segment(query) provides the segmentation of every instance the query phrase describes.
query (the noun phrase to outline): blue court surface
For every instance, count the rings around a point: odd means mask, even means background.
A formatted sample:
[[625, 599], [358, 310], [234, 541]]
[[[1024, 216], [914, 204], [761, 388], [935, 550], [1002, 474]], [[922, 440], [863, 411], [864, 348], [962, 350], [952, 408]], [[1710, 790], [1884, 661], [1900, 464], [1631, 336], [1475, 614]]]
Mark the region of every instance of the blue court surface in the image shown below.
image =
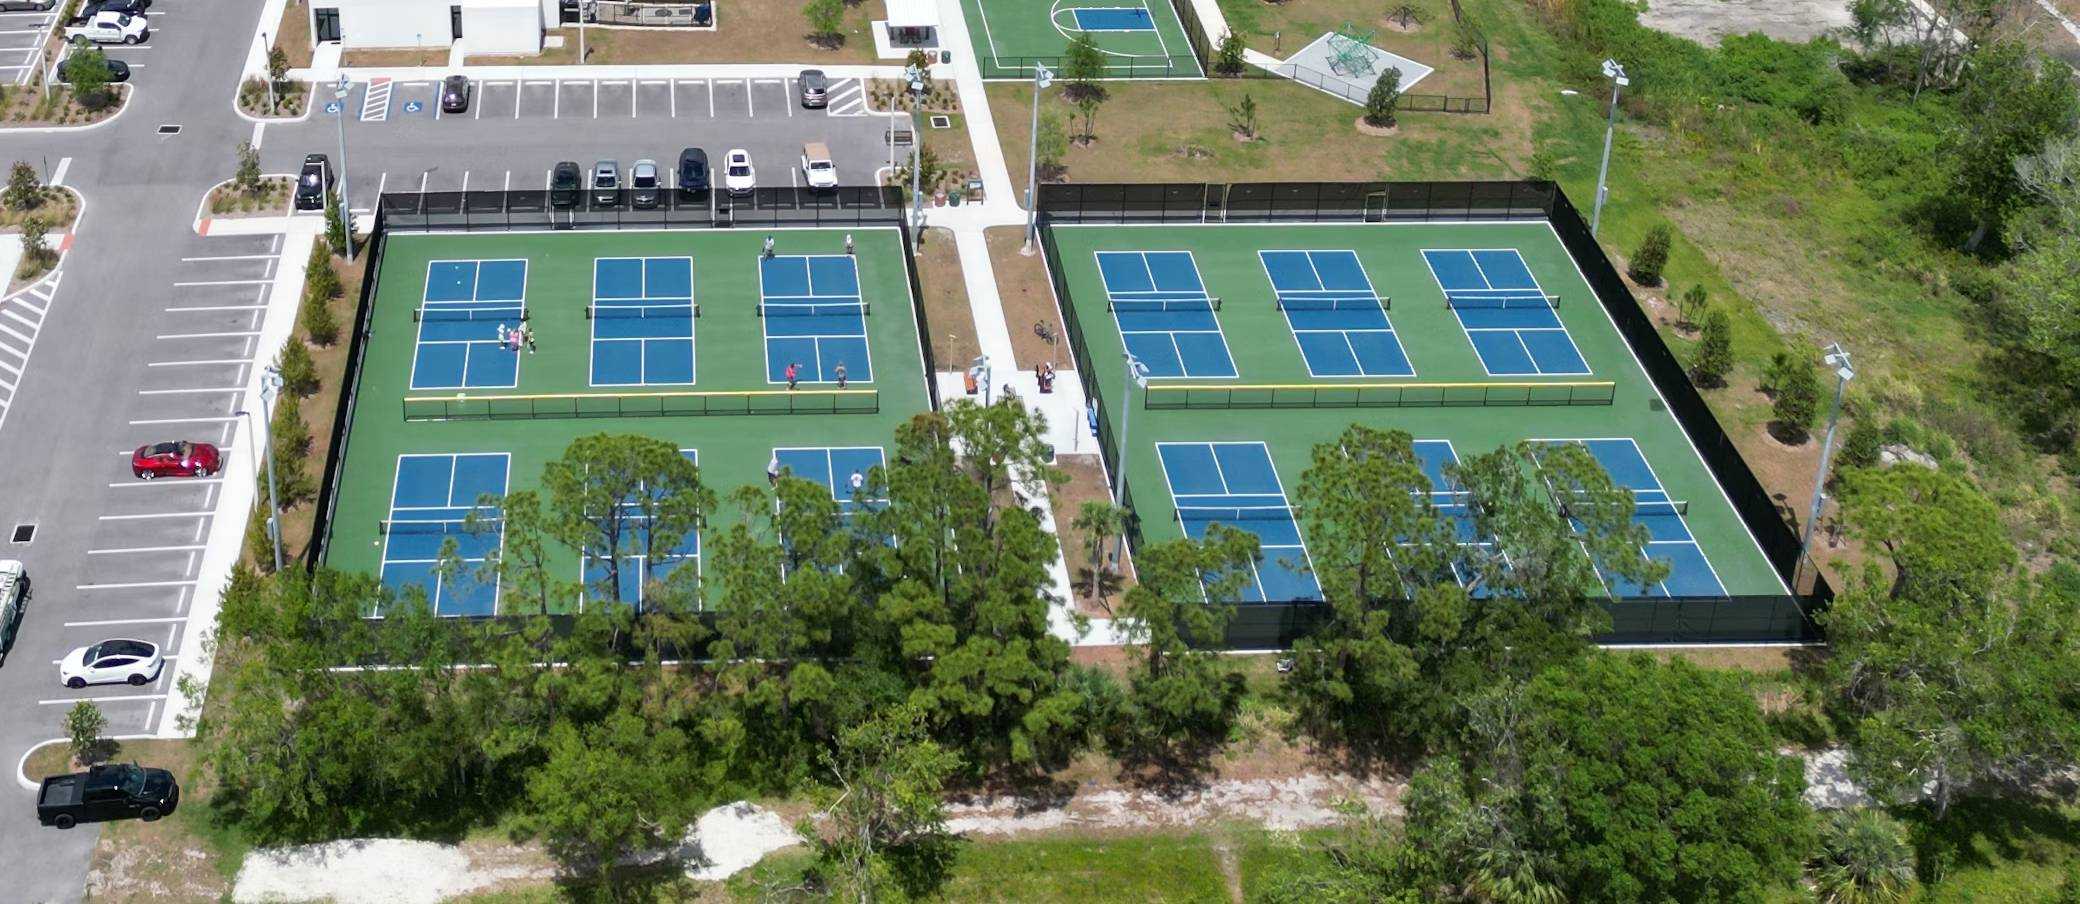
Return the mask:
[[1603, 575], [1614, 596], [1625, 597], [1652, 596], [1725, 597], [1726, 589], [1690, 531], [1679, 504], [1670, 498], [1634, 440], [1627, 438], [1554, 441], [1580, 443], [1602, 465], [1615, 485], [1631, 490], [1635, 501], [1634, 522], [1647, 528], [1651, 539], [1642, 551], [1648, 558], [1669, 562], [1671, 569], [1664, 581], [1644, 588], [1607, 572]]
[[1155, 31], [1155, 25], [1150, 12], [1144, 7], [1088, 7], [1073, 9], [1077, 29], [1083, 31]]
[[1591, 371], [1554, 309], [1556, 300], [1542, 290], [1516, 249], [1492, 250], [1426, 250], [1422, 253], [1433, 275], [1490, 375], [1585, 375]]
[[[641, 552], [621, 556], [618, 580], [621, 601], [643, 611], [645, 589], [652, 581], [662, 581], [678, 568], [689, 564], [699, 575], [701, 547], [699, 529], [695, 528], [687, 533], [677, 544], [653, 561]], [[611, 596], [601, 591], [609, 582], [609, 570], [604, 559], [588, 552], [582, 556], [584, 593], [588, 601], [607, 601]], [[643, 533], [648, 530], [649, 524], [636, 500], [623, 502], [632, 536], [630, 548], [641, 549], [644, 545]], [[697, 450], [683, 448], [680, 454], [698, 464]]]
[[697, 313], [693, 298], [692, 260], [685, 257], [655, 257], [595, 259], [592, 302], [586, 311], [591, 324], [591, 384], [597, 386], [650, 385], [686, 385], [695, 383], [694, 321]]
[[1181, 525], [1188, 537], [1202, 540], [1211, 524], [1221, 524], [1253, 534], [1259, 538], [1262, 561], [1253, 565], [1251, 579], [1242, 591], [1242, 602], [1254, 602], [1322, 599], [1298, 525], [1269, 457], [1268, 448], [1260, 442], [1224, 442], [1220, 443], [1158, 443], [1157, 448]]
[[870, 476], [871, 470], [886, 463], [882, 447], [803, 447], [799, 448], [778, 448], [773, 451], [785, 474], [821, 484], [830, 490], [842, 513], [848, 516], [862, 508], [878, 508], [888, 501], [884, 498], [856, 498], [851, 486], [852, 477], [856, 474], [865, 482]]
[[1355, 252], [1347, 250], [1325, 251], [1259, 251], [1260, 260], [1274, 289], [1279, 309], [1283, 311], [1313, 377], [1413, 376], [1415, 372], [1389, 320], [1385, 304], [1376, 293]]
[[[417, 585], [425, 589], [431, 609], [441, 615], [491, 615], [497, 612], [498, 594], [497, 579], [476, 573], [502, 544], [501, 508], [478, 503], [481, 496], [503, 497], [507, 489], [510, 456], [504, 453], [471, 454], [407, 454], [398, 457], [390, 515], [382, 529], [383, 543], [380, 576], [383, 583], [401, 594], [406, 586]], [[437, 569], [443, 544], [452, 539], [463, 567], [458, 575], [441, 575]], [[473, 527], [466, 522], [473, 513], [479, 520]]]
[[501, 332], [518, 327], [526, 317], [525, 298], [527, 260], [430, 261], [423, 303], [415, 315], [420, 321], [411, 379], [412, 389], [475, 388], [509, 388], [517, 385], [518, 353], [500, 346]]
[[1215, 314], [1217, 302], [1207, 293], [1190, 251], [1138, 252], [1099, 251], [1095, 256], [1108, 297], [1108, 306], [1121, 333], [1126, 350], [1146, 366], [1151, 377], [1227, 378], [1238, 375]]
[[[1442, 514], [1451, 520], [1457, 542], [1463, 548], [1483, 550], [1493, 544], [1490, 538], [1479, 535], [1464, 493], [1458, 490], [1446, 472], [1447, 467], [1459, 463], [1455, 449], [1449, 440], [1415, 440], [1412, 448], [1432, 487], [1429, 502]], [[1466, 561], [1459, 560], [1452, 563], [1453, 577], [1463, 587], [1471, 584], [1478, 577]], [[1489, 593], [1485, 587], [1475, 587], [1472, 594], [1476, 598], [1486, 597]]]
[[777, 255], [760, 261], [761, 297], [758, 311], [764, 330], [769, 383], [785, 383], [785, 369], [790, 362], [799, 366], [802, 382], [838, 382], [838, 368], [843, 366], [848, 383], [870, 382], [873, 377], [865, 321], [870, 309], [861, 296], [856, 262], [848, 255]]

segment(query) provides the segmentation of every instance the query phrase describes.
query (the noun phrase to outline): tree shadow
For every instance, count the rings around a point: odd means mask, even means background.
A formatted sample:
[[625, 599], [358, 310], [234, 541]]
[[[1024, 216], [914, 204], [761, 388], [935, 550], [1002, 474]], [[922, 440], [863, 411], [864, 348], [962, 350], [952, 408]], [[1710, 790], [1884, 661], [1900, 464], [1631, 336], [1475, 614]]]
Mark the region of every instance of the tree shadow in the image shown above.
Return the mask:
[[1089, 601], [1109, 614], [1114, 613], [1113, 604], [1109, 601], [1118, 596], [1122, 590], [1124, 584], [1123, 577], [1118, 573], [1109, 569], [1102, 568], [1098, 570], [1097, 581], [1099, 595], [1094, 598], [1088, 593], [1092, 585], [1092, 569], [1087, 565], [1076, 568], [1072, 584], [1078, 598]]

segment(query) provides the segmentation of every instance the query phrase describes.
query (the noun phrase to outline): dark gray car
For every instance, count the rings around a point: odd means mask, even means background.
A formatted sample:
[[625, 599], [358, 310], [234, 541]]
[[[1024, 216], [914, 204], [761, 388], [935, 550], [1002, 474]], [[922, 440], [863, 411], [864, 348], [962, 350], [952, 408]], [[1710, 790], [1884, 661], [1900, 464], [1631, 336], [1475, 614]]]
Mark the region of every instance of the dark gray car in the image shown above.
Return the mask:
[[826, 108], [828, 101], [829, 84], [825, 72], [817, 69], [807, 69], [799, 74], [800, 101], [803, 108], [811, 109]]
[[471, 81], [464, 75], [451, 75], [443, 81], [440, 102], [444, 113], [451, 114], [466, 112], [470, 103]]
[[678, 157], [677, 190], [681, 198], [689, 200], [698, 200], [710, 189], [710, 177], [708, 157], [702, 148], [685, 148]]

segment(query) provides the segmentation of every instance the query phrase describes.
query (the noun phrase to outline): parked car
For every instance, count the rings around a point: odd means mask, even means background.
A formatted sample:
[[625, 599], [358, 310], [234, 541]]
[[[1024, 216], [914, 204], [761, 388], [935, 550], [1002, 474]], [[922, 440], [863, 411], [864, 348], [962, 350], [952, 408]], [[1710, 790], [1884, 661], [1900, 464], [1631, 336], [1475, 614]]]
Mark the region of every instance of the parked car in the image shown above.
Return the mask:
[[94, 765], [87, 772], [43, 778], [37, 797], [38, 822], [44, 825], [67, 830], [80, 822], [136, 817], [150, 822], [174, 811], [178, 805], [179, 788], [171, 773], [163, 769], [143, 767], [133, 763]]
[[555, 164], [551, 172], [549, 186], [549, 201], [553, 208], [568, 209], [575, 207], [579, 204], [583, 188], [583, 171], [576, 161], [563, 161]]
[[443, 80], [440, 102], [443, 112], [450, 114], [466, 112], [470, 103], [472, 86], [470, 79], [462, 75], [452, 75]]
[[591, 199], [594, 206], [610, 207], [618, 204], [620, 192], [620, 181], [618, 163], [613, 160], [598, 160], [592, 169], [591, 188]]
[[655, 208], [660, 203], [662, 184], [657, 163], [653, 159], [638, 159], [632, 166], [629, 175], [630, 197], [632, 207], [643, 209]]
[[[106, 82], [117, 83], [127, 82], [130, 77], [130, 68], [124, 61], [103, 57], [102, 62], [107, 75]], [[60, 82], [73, 82], [73, 68], [80, 60], [68, 55], [58, 68], [58, 78]]]
[[724, 182], [726, 190], [733, 195], [748, 195], [754, 190], [756, 183], [754, 166], [748, 151], [740, 148], [731, 150], [726, 154]]
[[96, 0], [82, 6], [75, 19], [89, 19], [101, 12], [115, 12], [133, 16], [142, 15], [151, 5], [151, 0]]
[[74, 20], [64, 29], [64, 37], [75, 44], [99, 43], [108, 44], [118, 43], [127, 45], [141, 43], [149, 37], [148, 20], [142, 16], [134, 16], [116, 12], [102, 12], [87, 18]]
[[294, 201], [295, 210], [322, 210], [334, 185], [335, 178], [326, 155], [313, 153], [305, 155], [298, 180]]
[[681, 198], [692, 200], [698, 199], [710, 189], [710, 175], [708, 158], [704, 150], [697, 148], [685, 148], [678, 157], [677, 190]]
[[29, 591], [30, 581], [24, 564], [17, 560], [0, 560], [0, 654], [10, 650], [20, 622]]
[[182, 440], [154, 443], [138, 447], [134, 452], [131, 468], [135, 477], [146, 480], [164, 476], [191, 477], [206, 477], [221, 470], [220, 450], [212, 444]]
[[48, 11], [56, 6], [58, 0], [0, 0], [0, 11]]
[[800, 103], [804, 109], [818, 109], [827, 107], [829, 83], [825, 73], [818, 69], [807, 69], [800, 73], [798, 79], [800, 90]]
[[813, 189], [835, 189], [838, 185], [838, 177], [834, 162], [826, 145], [820, 142], [804, 143], [801, 159], [801, 167], [807, 184]]
[[160, 649], [152, 642], [130, 639], [109, 639], [89, 646], [76, 648], [59, 660], [60, 682], [70, 688], [79, 689], [91, 684], [126, 682], [133, 686], [142, 686], [157, 677], [164, 664]]

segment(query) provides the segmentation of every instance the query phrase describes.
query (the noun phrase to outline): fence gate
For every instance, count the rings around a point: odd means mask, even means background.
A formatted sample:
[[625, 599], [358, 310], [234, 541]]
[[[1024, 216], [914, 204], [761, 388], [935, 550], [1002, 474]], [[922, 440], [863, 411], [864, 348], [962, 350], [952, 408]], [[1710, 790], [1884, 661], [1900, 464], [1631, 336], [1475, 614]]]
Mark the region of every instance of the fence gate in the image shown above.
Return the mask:
[[1228, 187], [1226, 183], [1210, 183], [1205, 186], [1204, 203], [1201, 218], [1201, 222], [1226, 222], [1226, 194]]
[[1366, 194], [1363, 203], [1363, 220], [1369, 223], [1385, 221], [1388, 207], [1388, 193], [1383, 191]]

